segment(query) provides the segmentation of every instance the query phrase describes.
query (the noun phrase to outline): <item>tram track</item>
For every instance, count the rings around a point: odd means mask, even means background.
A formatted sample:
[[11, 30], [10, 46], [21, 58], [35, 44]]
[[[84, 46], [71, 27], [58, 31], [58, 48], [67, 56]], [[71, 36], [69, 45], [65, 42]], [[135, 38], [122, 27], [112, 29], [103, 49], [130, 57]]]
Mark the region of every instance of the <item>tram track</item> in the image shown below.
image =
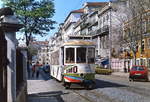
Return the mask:
[[[106, 94], [103, 94], [105, 93], [98, 91], [100, 92], [95, 92], [95, 90], [71, 90], [71, 91], [88, 102], [125, 102], [127, 101], [123, 98], [124, 96], [123, 97], [121, 98], [120, 96], [114, 97], [113, 98], [110, 96]], [[137, 88], [131, 87], [127, 87], [125, 88], [118, 88], [116, 89], [120, 89], [120, 90], [129, 92], [130, 94], [130, 92], [133, 93], [140, 95], [144, 97], [145, 97], [144, 99], [147, 97], [149, 97], [149, 93], [147, 93], [148, 91], [148, 89], [146, 93], [145, 90], [139, 89], [141, 90], [137, 90]], [[125, 92], [125, 93], [124, 95], [128, 94]], [[129, 97], [127, 96], [125, 96], [125, 97]], [[147, 102], [146, 100], [145, 102]]]
[[77, 90], [79, 91], [75, 90], [72, 90], [72, 92], [85, 99], [86, 101], [91, 102], [122, 102], [115, 99], [109, 98], [109, 96], [107, 96], [102, 93], [98, 93], [94, 91], [91, 91], [87, 90], [89, 91], [84, 90], [83, 92], [83, 90], [81, 91]]
[[93, 102], [91, 99], [83, 95], [82, 95], [76, 91], [71, 91], [76, 94], [82, 98], [89, 102]]

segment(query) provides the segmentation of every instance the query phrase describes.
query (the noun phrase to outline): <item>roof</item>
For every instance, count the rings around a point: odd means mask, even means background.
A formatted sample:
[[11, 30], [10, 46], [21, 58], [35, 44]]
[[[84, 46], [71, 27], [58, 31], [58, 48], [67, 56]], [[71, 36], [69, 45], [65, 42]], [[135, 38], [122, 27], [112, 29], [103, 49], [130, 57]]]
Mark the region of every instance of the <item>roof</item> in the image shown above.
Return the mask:
[[47, 45], [48, 43], [48, 41], [35, 41], [31, 43], [33, 44], [42, 45], [40, 44], [44, 45]]
[[76, 46], [80, 45], [80, 46], [84, 45], [82, 46], [91, 46], [96, 44], [93, 42], [81, 40], [76, 40], [74, 41], [69, 41], [65, 43], [64, 42], [64, 46], [70, 46], [68, 45]]
[[69, 13], [83, 13], [84, 11], [84, 9], [77, 9], [79, 10], [74, 10]]
[[84, 8], [86, 6], [102, 6], [108, 3], [109, 2], [87, 2], [84, 4]]
[[84, 13], [84, 9], [77, 9], [79, 10], [74, 10], [70, 12], [68, 16], [66, 18], [64, 22], [66, 22], [69, 17], [72, 13]]

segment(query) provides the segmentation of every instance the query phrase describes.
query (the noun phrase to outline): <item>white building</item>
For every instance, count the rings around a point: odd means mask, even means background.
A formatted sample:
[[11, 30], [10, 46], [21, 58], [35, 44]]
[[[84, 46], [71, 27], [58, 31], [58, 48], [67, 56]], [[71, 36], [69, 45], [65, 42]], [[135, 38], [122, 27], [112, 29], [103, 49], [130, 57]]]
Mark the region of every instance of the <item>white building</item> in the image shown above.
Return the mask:
[[74, 33], [74, 28], [75, 24], [80, 18], [83, 13], [83, 9], [80, 9], [78, 10], [71, 11], [67, 17], [64, 22], [63, 28], [63, 32], [61, 33], [63, 33], [62, 37], [63, 35], [63, 40], [66, 41], [70, 38], [67, 36], [75, 34]]
[[48, 51], [49, 53], [49, 48], [48, 43], [50, 42], [46, 41], [34, 41], [33, 43], [32, 41], [32, 46], [36, 46], [38, 51], [37, 54], [37, 59], [34, 61], [35, 63], [38, 62], [41, 64], [44, 64], [49, 63], [49, 56]]

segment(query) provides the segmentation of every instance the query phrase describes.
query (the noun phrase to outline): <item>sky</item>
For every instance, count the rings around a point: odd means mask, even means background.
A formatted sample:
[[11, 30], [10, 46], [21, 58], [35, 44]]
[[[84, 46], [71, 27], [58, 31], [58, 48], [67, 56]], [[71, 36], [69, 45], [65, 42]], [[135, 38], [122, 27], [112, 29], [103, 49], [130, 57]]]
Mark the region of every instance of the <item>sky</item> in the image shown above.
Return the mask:
[[[58, 28], [57, 30], [59, 24], [64, 22], [65, 19], [72, 10], [74, 10], [82, 8], [83, 3], [88, 2], [101, 2], [110, 1], [108, 0], [54, 0], [55, 9], [55, 13], [52, 19], [58, 23], [54, 25], [55, 27], [55, 29], [50, 31], [48, 35], [44, 37], [40, 37], [39, 35], [38, 40], [42, 40], [49, 39], [50, 36], [53, 36], [54, 33], [57, 32]], [[1, 0], [0, 1], [0, 6], [1, 4]], [[19, 36], [21, 35], [17, 36], [17, 37], [21, 37]]]

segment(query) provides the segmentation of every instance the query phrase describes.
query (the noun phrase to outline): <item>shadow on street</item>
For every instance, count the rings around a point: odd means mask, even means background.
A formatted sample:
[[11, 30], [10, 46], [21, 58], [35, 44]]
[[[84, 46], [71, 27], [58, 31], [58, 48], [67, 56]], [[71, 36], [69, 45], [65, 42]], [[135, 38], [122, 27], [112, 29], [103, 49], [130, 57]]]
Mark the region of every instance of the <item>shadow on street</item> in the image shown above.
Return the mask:
[[64, 102], [61, 96], [62, 95], [66, 94], [68, 93], [64, 93], [61, 91], [54, 91], [52, 92], [44, 92], [33, 94], [28, 95], [28, 101], [26, 102]]
[[99, 88], [103, 88], [116, 87], [114, 88], [121, 87], [128, 87], [128, 86], [116, 83], [108, 82], [109, 81], [100, 80], [96, 79], [96, 84], [95, 89]]
[[36, 73], [35, 72], [33, 78], [31, 74], [33, 73], [30, 73], [30, 77], [29, 75], [28, 80], [50, 80], [51, 78], [50, 74], [49, 73], [45, 73], [41, 68], [39, 71], [39, 75], [40, 76], [36, 77]]

